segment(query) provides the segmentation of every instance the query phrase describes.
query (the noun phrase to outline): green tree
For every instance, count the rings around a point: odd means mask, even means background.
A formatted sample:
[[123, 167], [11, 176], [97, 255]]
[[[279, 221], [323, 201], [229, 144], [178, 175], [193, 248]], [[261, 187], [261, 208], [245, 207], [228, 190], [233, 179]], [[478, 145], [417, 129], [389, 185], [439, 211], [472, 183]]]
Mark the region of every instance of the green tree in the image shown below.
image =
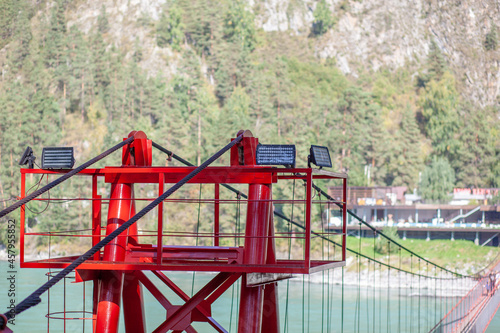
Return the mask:
[[106, 13], [106, 8], [104, 4], [103, 4], [101, 8], [101, 12], [97, 20], [98, 29], [99, 33], [103, 34], [108, 32], [110, 28], [109, 26], [109, 22]]
[[457, 180], [457, 185], [463, 187], [496, 187], [500, 179], [495, 173], [495, 168], [498, 168], [498, 155], [500, 151], [500, 123], [495, 108], [489, 107], [479, 110], [475, 107], [471, 105], [466, 105], [461, 108], [461, 116], [463, 125], [459, 128], [458, 139], [459, 143], [450, 156], [451, 163], [456, 172]]
[[187, 41], [204, 57], [208, 55], [212, 55], [214, 44], [220, 43], [222, 26], [222, 22], [224, 14], [227, 10], [227, 2], [214, 0], [180, 0], [178, 3], [182, 10], [183, 16], [182, 21], [184, 24], [184, 30]]
[[424, 87], [432, 80], [436, 81], [440, 81], [443, 76], [447, 70], [446, 62], [438, 45], [434, 39], [432, 39], [430, 44], [428, 57], [427, 58], [426, 68], [427, 72], [426, 74], [420, 74], [417, 79], [417, 87]]
[[450, 152], [454, 149], [457, 143], [456, 134], [460, 124], [457, 109], [459, 102], [459, 95], [455, 87], [455, 79], [449, 72], [445, 72], [440, 81], [431, 80], [423, 90], [420, 96], [420, 105], [422, 109], [422, 114], [424, 121], [424, 126], [426, 133], [431, 140], [434, 149], [437, 154], [448, 156]]
[[181, 8], [174, 3], [168, 10], [168, 14], [166, 14], [164, 10], [157, 25], [157, 30], [156, 42], [159, 47], [165, 47], [169, 44], [175, 51], [180, 51], [184, 38], [184, 25], [182, 21], [182, 12]]
[[14, 32], [15, 42], [18, 44], [14, 52], [15, 62], [18, 67], [21, 66], [25, 58], [29, 55], [30, 49], [30, 43], [32, 39], [31, 25], [29, 19], [28, 6], [21, 1], [18, 6], [19, 6], [19, 11], [14, 26]]
[[231, 42], [240, 44], [251, 52], [255, 47], [256, 39], [256, 33], [254, 21], [255, 18], [253, 13], [246, 9], [247, 1], [239, 0], [234, 0], [231, 4], [224, 20], [224, 34], [226, 39]]
[[13, 23], [17, 16], [18, 11], [17, 6], [19, 2], [15, 0], [0, 0], [0, 48], [7, 44], [13, 32], [14, 28]]
[[403, 111], [401, 124], [398, 133], [396, 143], [398, 147], [395, 162], [395, 174], [394, 179], [391, 185], [396, 186], [407, 186], [410, 191], [416, 187], [418, 178], [419, 171], [423, 169], [423, 155], [421, 147], [421, 143], [423, 139], [418, 127], [414, 111], [409, 104]]
[[485, 42], [484, 40], [484, 45], [485, 49], [489, 51], [497, 49], [498, 45], [497, 26], [493, 23], [490, 30], [486, 35]]
[[65, 6], [64, 0], [57, 0], [55, 5], [53, 6], [51, 16], [49, 30], [47, 34], [45, 43], [46, 57], [46, 62], [49, 67], [55, 68], [59, 66], [65, 52], [66, 40], [66, 29]]
[[[82, 119], [84, 118], [85, 108], [88, 104], [90, 100], [89, 96], [93, 83], [92, 72], [93, 68], [92, 54], [84, 35], [76, 26], [72, 26], [68, 35], [68, 50], [67, 57], [69, 65], [70, 65], [66, 79], [68, 83], [65, 90], [63, 89], [64, 99], [69, 101], [66, 103], [72, 112], [80, 112]], [[93, 46], [95, 47], [99, 47], [99, 43]], [[100, 52], [101, 49], [95, 51]]]
[[450, 199], [450, 194], [455, 184], [455, 173], [450, 164], [445, 158], [433, 156], [431, 164], [426, 167], [422, 173], [420, 187], [420, 194], [424, 199], [439, 202], [445, 202]]
[[325, 0], [320, 0], [315, 9], [313, 13], [314, 19], [312, 27], [312, 31], [314, 35], [321, 35], [327, 32], [329, 28], [333, 27], [334, 20], [331, 12]]

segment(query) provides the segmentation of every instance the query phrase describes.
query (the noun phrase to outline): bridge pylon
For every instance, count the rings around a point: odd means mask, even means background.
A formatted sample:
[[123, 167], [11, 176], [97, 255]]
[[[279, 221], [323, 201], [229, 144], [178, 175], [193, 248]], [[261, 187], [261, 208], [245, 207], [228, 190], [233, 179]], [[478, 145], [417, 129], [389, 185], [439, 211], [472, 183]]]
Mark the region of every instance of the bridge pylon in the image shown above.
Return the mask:
[[[123, 310], [126, 332], [196, 332], [195, 322], [206, 322], [217, 332], [228, 332], [212, 315], [212, 304], [241, 278], [241, 293], [238, 318], [238, 332], [259, 333], [265, 328], [266, 332], [280, 332], [277, 281], [289, 278], [294, 274], [307, 274], [345, 265], [346, 253], [346, 199], [347, 175], [309, 168], [282, 168], [257, 165], [255, 154], [260, 141], [249, 131], [240, 131], [237, 136], [243, 135], [241, 141], [232, 147], [229, 166], [206, 167], [190, 180], [188, 184], [208, 184], [214, 191], [213, 199], [189, 199], [190, 203], [203, 203], [213, 206], [213, 218], [210, 223], [211, 232], [179, 233], [166, 232], [164, 222], [165, 206], [180, 204], [183, 199], [164, 200], [157, 207], [157, 219], [155, 231], [146, 235], [134, 224], [76, 269], [76, 282], [93, 281], [93, 331], [97, 333], [114, 333], [118, 331], [120, 311]], [[196, 168], [192, 166], [152, 166], [152, 142], [143, 131], [134, 131], [129, 134], [134, 140], [122, 148], [122, 165], [83, 170], [77, 175], [90, 177], [92, 181], [91, 225], [86, 236], [91, 238], [94, 245], [136, 215], [136, 204], [140, 199], [134, 191], [134, 186], [153, 183], [159, 196], [164, 193], [165, 185], [177, 183]], [[326, 231], [314, 241], [311, 235], [313, 222], [317, 226], [323, 224], [321, 207], [326, 203], [319, 198], [314, 201], [313, 183], [315, 179], [336, 181], [342, 184], [344, 197], [339, 199], [343, 233], [330, 233]], [[246, 185], [248, 195], [238, 190], [237, 202], [246, 202], [246, 218], [244, 232], [221, 225], [220, 206], [226, 204], [235, 204], [235, 200], [221, 199], [220, 187], [228, 184]], [[33, 236], [51, 238], [51, 233], [28, 233], [23, 207], [21, 215], [21, 267], [61, 269], [67, 267], [75, 260], [75, 255], [29, 261], [24, 258], [26, 239]], [[216, 273], [212, 279], [190, 297], [167, 275], [172, 271]], [[301, 214], [297, 221], [289, 220], [302, 228], [291, 232], [277, 232], [273, 212], [277, 205], [296, 205]], [[144, 293], [146, 289], [165, 310], [165, 320], [155, 328], [147, 328], [147, 314], [144, 309]], [[287, 199], [277, 200], [273, 198], [273, 184], [298, 180], [304, 193], [299, 199]], [[331, 257], [316, 259], [311, 243], [322, 238], [338, 240], [341, 249]], [[21, 197], [25, 197], [25, 181], [28, 174], [62, 175], [66, 170], [21, 169], [22, 181]], [[277, 243], [285, 244], [293, 242], [297, 253], [280, 257], [276, 251]], [[184, 304], [174, 305], [162, 291], [166, 286], [182, 300]], [[103, 199], [98, 193], [104, 182], [110, 189], [110, 199]], [[108, 200], [106, 228], [101, 228], [101, 218]], [[314, 205], [320, 207], [318, 220], [312, 221]], [[234, 239], [241, 239], [243, 245], [230, 245]], [[193, 240], [198, 237], [204, 237], [203, 246]], [[181, 236], [187, 240], [181, 245], [177, 245]]]

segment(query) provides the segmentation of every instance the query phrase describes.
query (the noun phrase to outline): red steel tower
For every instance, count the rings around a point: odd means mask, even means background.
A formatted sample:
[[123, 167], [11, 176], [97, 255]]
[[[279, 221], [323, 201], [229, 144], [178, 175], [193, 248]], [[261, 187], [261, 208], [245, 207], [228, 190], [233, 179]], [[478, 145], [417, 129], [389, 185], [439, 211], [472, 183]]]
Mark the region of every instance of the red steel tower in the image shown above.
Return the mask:
[[[136, 223], [75, 270], [77, 282], [93, 281], [93, 295], [94, 333], [114, 333], [118, 331], [119, 314], [122, 308], [126, 332], [197, 332], [191, 323], [198, 321], [209, 323], [217, 332], [227, 332], [211, 315], [211, 305], [241, 277], [241, 295], [239, 307], [238, 332], [258, 333], [263, 331], [272, 333], [280, 331], [277, 290], [277, 282], [294, 274], [307, 274], [345, 265], [346, 206], [345, 199], [347, 175], [309, 168], [282, 168], [256, 165], [256, 151], [259, 141], [248, 130], [237, 135], [243, 134], [242, 141], [231, 148], [230, 167], [207, 167], [191, 180], [189, 184], [212, 184], [214, 189], [212, 246], [181, 246], [169, 245], [169, 236], [165, 234], [163, 224], [164, 204], [175, 204], [162, 202], [158, 205], [158, 220], [154, 243], [142, 243]], [[92, 220], [91, 235], [93, 245], [97, 244], [103, 236], [108, 235], [136, 214], [134, 184], [157, 184], [158, 195], [164, 193], [165, 184], [175, 184], [196, 167], [152, 166], [152, 142], [143, 131], [134, 131], [129, 134], [135, 141], [124, 146], [122, 153], [122, 166], [82, 170], [79, 175], [92, 177]], [[337, 260], [313, 260], [311, 253], [311, 220], [313, 201], [313, 179], [336, 179], [342, 182], [343, 198], [337, 202], [341, 207], [343, 223], [343, 232], [336, 235], [340, 241], [341, 253]], [[298, 180], [305, 185], [305, 196], [300, 201], [304, 211], [302, 230], [299, 236], [303, 252], [299, 259], [281, 259], [277, 257], [275, 228], [273, 216], [273, 184], [286, 180]], [[225, 184], [248, 184], [248, 195], [243, 246], [221, 246], [221, 238], [239, 235], [223, 235], [220, 230], [220, 186]], [[213, 279], [190, 297], [167, 276], [167, 271], [200, 271], [217, 273]], [[21, 211], [21, 267], [42, 268], [65, 268], [71, 263], [76, 257], [62, 257], [30, 261], [24, 259], [25, 238], [34, 235], [25, 229], [24, 206]], [[146, 314], [144, 310], [143, 287], [149, 291], [166, 311], [166, 320], [154, 329], [146, 329]], [[111, 187], [105, 235], [101, 229], [101, 216], [105, 199], [98, 195], [98, 181], [103, 179]], [[173, 305], [144, 271], [150, 271], [185, 302], [181, 305]], [[25, 174], [57, 174], [66, 172], [61, 170], [21, 169], [22, 178], [21, 197], [25, 197]], [[38, 232], [37, 236], [48, 236]]]

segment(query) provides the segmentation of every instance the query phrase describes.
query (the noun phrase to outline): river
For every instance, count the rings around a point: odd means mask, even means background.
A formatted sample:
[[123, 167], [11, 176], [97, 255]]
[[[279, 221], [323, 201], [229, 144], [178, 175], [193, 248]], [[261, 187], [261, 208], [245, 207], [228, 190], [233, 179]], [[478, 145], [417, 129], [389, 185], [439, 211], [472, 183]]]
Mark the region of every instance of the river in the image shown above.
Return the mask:
[[[343, 324], [343, 332], [425, 332], [440, 318], [440, 314], [452, 305], [453, 299], [449, 299], [444, 304], [432, 297], [416, 297], [414, 291], [394, 289], [378, 289], [350, 286], [343, 289], [343, 322], [342, 318], [342, 289], [340, 285], [333, 285], [303, 282], [300, 277], [279, 283], [279, 292], [282, 333], [286, 322], [288, 332], [340, 332]], [[9, 273], [8, 261], [0, 261], [0, 303], [4, 313], [11, 299], [8, 294], [10, 286], [9, 275], [15, 275], [15, 301], [19, 302], [48, 280], [44, 269], [20, 269], [16, 266], [13, 273]], [[67, 311], [80, 311], [75, 316], [80, 317], [84, 306], [87, 311], [91, 309], [92, 299], [92, 286], [90, 282], [86, 283], [85, 292], [85, 303], [83, 299], [84, 295], [83, 284], [75, 284], [67, 280], [65, 285], [62, 281], [50, 290], [50, 312], [63, 311], [65, 305]], [[15, 318], [15, 325], [8, 325], [17, 333], [38, 333], [47, 332], [48, 294], [43, 294], [41, 304], [27, 310]], [[227, 329], [236, 332], [237, 294], [238, 288], [230, 288], [212, 306], [212, 316]], [[151, 331], [165, 320], [165, 312], [156, 300], [146, 290], [145, 302], [148, 330]], [[193, 273], [171, 273], [167, 275], [182, 288], [187, 294], [191, 294], [193, 279]], [[66, 325], [66, 332], [91, 332], [91, 320], [67, 320]], [[194, 281], [195, 291], [212, 278], [211, 274], [196, 273]], [[63, 332], [63, 320], [52, 319], [50, 323], [50, 332]], [[486, 333], [500, 332], [500, 315], [497, 314]], [[182, 304], [179, 298], [164, 288], [160, 288], [174, 304]], [[196, 323], [192, 325], [200, 332], [211, 332], [208, 324]], [[320, 296], [323, 294], [330, 295], [330, 303]], [[124, 325], [121, 321], [120, 332], [124, 332]], [[66, 288], [66, 300], [62, 297]], [[338, 269], [335, 274], [341, 274], [341, 269]], [[385, 309], [390, 308], [389, 314]]]

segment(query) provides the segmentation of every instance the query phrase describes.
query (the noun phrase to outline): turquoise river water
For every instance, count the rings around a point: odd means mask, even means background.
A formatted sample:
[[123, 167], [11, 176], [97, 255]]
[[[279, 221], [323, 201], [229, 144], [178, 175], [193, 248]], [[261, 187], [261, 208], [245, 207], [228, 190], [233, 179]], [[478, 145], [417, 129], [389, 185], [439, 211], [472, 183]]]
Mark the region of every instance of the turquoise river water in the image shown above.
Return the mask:
[[[397, 289], [393, 290], [350, 287], [345, 287], [343, 295], [344, 303], [342, 321], [342, 289], [340, 285], [330, 285], [304, 282], [299, 277], [286, 282], [280, 282], [279, 287], [280, 310], [282, 331], [293, 332], [365, 332], [427, 332], [439, 319], [445, 307], [449, 308], [456, 299], [449, 299], [447, 303], [438, 303], [431, 297], [413, 297], [401, 296], [409, 293]], [[18, 303], [47, 280], [46, 269], [20, 269], [16, 266], [12, 274], [7, 262], [0, 260], [0, 302], [3, 314], [12, 298]], [[73, 283], [68, 279], [66, 283], [62, 281], [50, 290], [50, 312], [77, 311], [78, 313], [69, 313], [67, 317], [82, 317], [82, 310], [90, 311], [92, 304], [92, 286], [90, 282], [84, 285]], [[17, 333], [64, 332], [64, 321], [56, 319], [48, 321], [45, 315], [48, 311], [49, 300], [47, 293], [42, 296], [42, 303], [26, 311], [15, 318], [15, 325], [8, 325]], [[213, 305], [212, 316], [231, 332], [236, 332], [236, 318], [239, 287], [230, 288]], [[152, 331], [165, 320], [165, 312], [156, 300], [146, 290], [145, 299], [148, 331]], [[192, 294], [193, 280], [193, 273], [170, 273], [167, 275], [188, 294]], [[66, 332], [91, 332], [91, 320], [66, 320]], [[214, 275], [197, 273], [194, 280], [194, 292], [211, 279]], [[487, 331], [489, 333], [500, 332], [500, 316], [497, 314]], [[182, 304], [179, 298], [165, 288], [160, 288], [173, 304]], [[8, 277], [15, 275], [15, 298], [9, 297], [10, 282]], [[207, 324], [196, 323], [192, 325], [200, 332], [213, 332]], [[320, 295], [329, 295], [330, 303]], [[124, 331], [123, 321], [120, 325], [120, 332]], [[62, 297], [66, 288], [66, 298]], [[387, 314], [387, 304], [391, 310]]]

